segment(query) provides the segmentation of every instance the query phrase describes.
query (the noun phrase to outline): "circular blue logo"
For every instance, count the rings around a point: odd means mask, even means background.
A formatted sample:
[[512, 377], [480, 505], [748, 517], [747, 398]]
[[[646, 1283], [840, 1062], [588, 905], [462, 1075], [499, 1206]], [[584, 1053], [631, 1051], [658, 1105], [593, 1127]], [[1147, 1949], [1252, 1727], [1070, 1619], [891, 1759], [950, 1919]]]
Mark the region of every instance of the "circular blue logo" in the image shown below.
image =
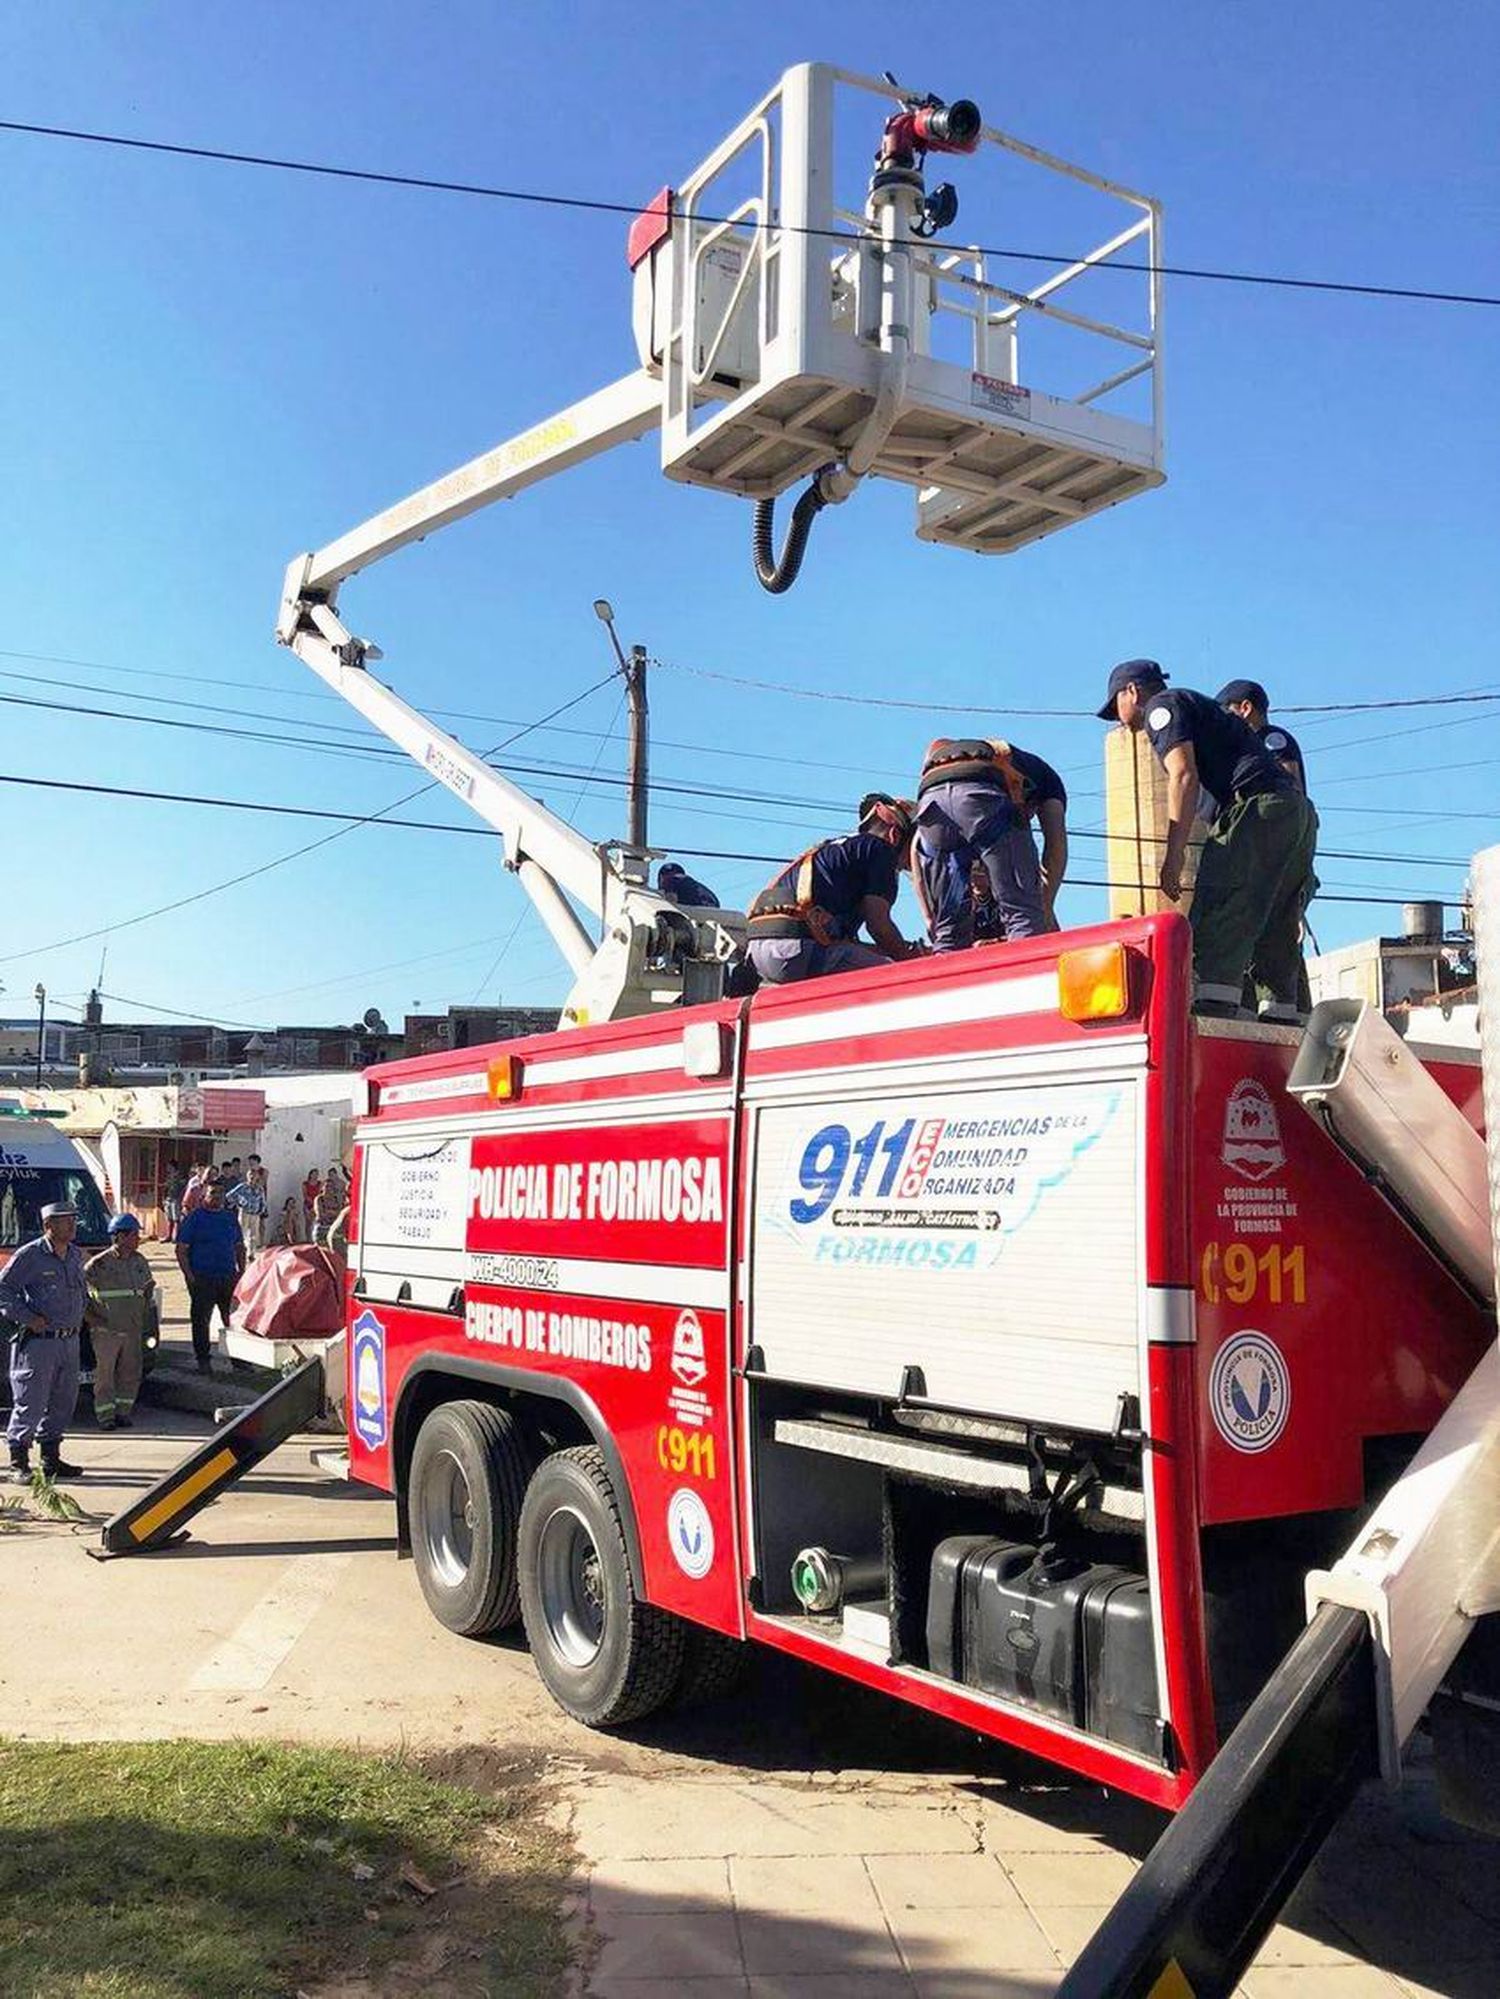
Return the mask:
[[1216, 1355], [1210, 1375], [1210, 1404], [1215, 1425], [1230, 1447], [1245, 1453], [1258, 1453], [1271, 1447], [1282, 1434], [1289, 1416], [1291, 1393], [1290, 1375], [1285, 1360], [1272, 1340], [1259, 1332], [1244, 1332], [1229, 1339]]
[[691, 1579], [700, 1580], [708, 1574], [714, 1559], [714, 1539], [712, 1523], [703, 1500], [692, 1488], [682, 1487], [672, 1495], [667, 1512], [667, 1531], [672, 1554], [680, 1569]]

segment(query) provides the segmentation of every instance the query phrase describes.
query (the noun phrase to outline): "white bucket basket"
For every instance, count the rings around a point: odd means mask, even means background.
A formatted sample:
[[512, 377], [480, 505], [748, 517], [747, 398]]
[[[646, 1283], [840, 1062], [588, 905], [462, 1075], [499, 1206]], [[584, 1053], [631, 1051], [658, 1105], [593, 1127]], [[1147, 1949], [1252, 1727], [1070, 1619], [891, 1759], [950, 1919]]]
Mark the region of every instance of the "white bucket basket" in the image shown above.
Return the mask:
[[[673, 478], [756, 499], [774, 496], [879, 438], [857, 469], [916, 487], [918, 536], [984, 552], [1007, 552], [1162, 482], [1160, 214], [1155, 202], [986, 127], [976, 152], [953, 161], [964, 220], [933, 238], [881, 227], [866, 198], [874, 150], [900, 91], [824, 64], [796, 66], [674, 193], [669, 233], [636, 265], [635, 326], [643, 363], [662, 375], [662, 468]], [[1055, 253], [1028, 261], [995, 254], [1000, 249]], [[900, 367], [893, 371], [891, 333], [901, 341]]]

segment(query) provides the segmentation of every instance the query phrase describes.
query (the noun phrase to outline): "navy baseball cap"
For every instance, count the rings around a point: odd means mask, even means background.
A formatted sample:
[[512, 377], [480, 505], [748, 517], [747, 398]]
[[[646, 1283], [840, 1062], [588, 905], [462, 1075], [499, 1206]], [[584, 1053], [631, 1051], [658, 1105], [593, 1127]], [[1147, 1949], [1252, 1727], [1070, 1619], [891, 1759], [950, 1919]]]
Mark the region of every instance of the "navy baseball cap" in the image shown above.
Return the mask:
[[1113, 668], [1109, 676], [1107, 698], [1097, 712], [1100, 720], [1113, 721], [1117, 719], [1115, 704], [1117, 696], [1125, 687], [1134, 684], [1143, 692], [1150, 692], [1167, 685], [1167, 677], [1157, 662], [1147, 659], [1135, 659], [1120, 663]]
[[140, 1233], [141, 1225], [136, 1217], [127, 1213], [115, 1216], [108, 1224], [107, 1233], [111, 1236], [127, 1233]]
[[1258, 682], [1248, 679], [1235, 679], [1226, 684], [1214, 698], [1219, 706], [1227, 706], [1233, 703], [1248, 702], [1264, 713], [1270, 708], [1269, 698], [1264, 687]]

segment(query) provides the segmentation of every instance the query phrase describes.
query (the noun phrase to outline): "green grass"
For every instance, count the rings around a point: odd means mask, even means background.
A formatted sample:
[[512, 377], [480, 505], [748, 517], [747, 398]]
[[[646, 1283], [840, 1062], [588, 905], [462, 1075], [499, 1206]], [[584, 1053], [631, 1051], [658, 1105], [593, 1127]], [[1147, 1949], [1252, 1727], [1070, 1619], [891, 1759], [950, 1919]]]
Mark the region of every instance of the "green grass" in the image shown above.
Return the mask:
[[[431, 1774], [416, 1760], [248, 1743], [33, 1744], [0, 1741], [0, 1991], [9, 1999], [290, 1999], [367, 1978], [363, 1991], [543, 1999], [559, 1991], [569, 1952], [559, 1913], [570, 1858], [562, 1838], [544, 1824], [533, 1774], [482, 1751], [447, 1753]], [[401, 1881], [403, 1868], [417, 1870], [419, 1887]]]

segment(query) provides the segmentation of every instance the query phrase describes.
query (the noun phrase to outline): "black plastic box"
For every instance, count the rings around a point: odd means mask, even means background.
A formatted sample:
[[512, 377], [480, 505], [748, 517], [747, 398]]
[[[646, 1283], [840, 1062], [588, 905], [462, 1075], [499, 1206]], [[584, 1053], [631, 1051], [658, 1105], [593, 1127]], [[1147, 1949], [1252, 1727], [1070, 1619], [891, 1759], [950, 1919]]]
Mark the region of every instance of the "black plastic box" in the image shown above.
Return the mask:
[[1083, 1601], [1084, 1699], [1083, 1725], [1087, 1732], [1157, 1760], [1165, 1758], [1165, 1728], [1159, 1712], [1153, 1619], [1147, 1579], [1117, 1569], [1109, 1579], [1096, 1581]]
[[968, 1534], [941, 1541], [932, 1558], [927, 1623], [928, 1664], [933, 1672], [1026, 1705], [1125, 1747], [1160, 1759], [1165, 1732], [1159, 1716], [1149, 1591], [1145, 1579], [1127, 1570], [1054, 1553], [1044, 1557], [1032, 1546]]

